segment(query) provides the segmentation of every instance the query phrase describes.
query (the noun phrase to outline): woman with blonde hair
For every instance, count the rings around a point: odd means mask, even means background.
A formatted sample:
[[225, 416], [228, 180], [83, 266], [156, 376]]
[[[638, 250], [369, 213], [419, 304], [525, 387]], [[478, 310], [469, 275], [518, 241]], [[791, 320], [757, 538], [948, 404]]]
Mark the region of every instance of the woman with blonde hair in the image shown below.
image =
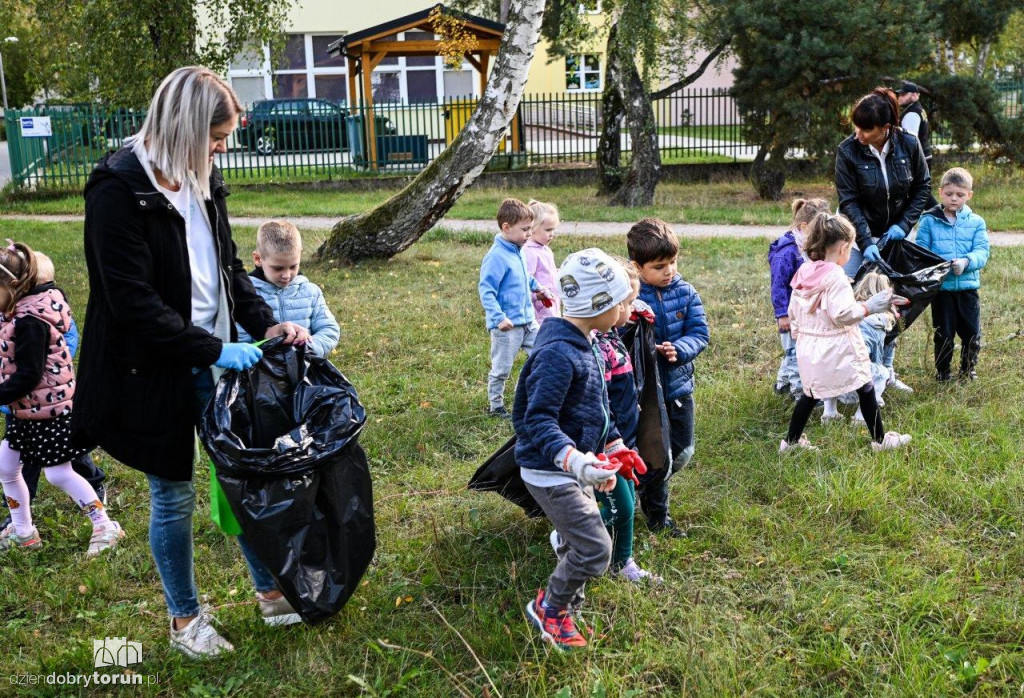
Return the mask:
[[[262, 357], [258, 347], [237, 342], [236, 321], [254, 338], [282, 336], [287, 343], [300, 343], [309, 338], [305, 330], [290, 323], [276, 324], [271, 310], [253, 288], [232, 241], [225, 200], [226, 188], [214, 160], [236, 127], [241, 107], [230, 87], [217, 74], [200, 66], [175, 69], [157, 88], [140, 133], [98, 163], [86, 185], [85, 250], [90, 289], [72, 426], [75, 442], [85, 448], [99, 446], [122, 463], [147, 475], [151, 498], [149, 539], [171, 617], [170, 645], [193, 657], [211, 656], [234, 648], [213, 628], [209, 615], [200, 605], [194, 579], [192, 523], [196, 495], [192, 482], [198, 417], [213, 390], [216, 370], [249, 368]], [[241, 536], [239, 542], [251, 572], [264, 621], [281, 625], [300, 620]]]

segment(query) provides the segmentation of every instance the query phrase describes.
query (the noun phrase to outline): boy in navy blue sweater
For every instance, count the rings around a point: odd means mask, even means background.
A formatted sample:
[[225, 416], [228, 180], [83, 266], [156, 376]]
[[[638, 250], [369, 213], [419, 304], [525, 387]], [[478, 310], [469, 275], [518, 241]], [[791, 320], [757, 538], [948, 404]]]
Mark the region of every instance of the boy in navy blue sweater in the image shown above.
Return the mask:
[[527, 615], [540, 631], [543, 640], [562, 650], [587, 645], [572, 619], [572, 603], [580, 598], [585, 581], [603, 575], [609, 565], [612, 544], [595, 500], [593, 488], [606, 493], [615, 487], [617, 471], [636, 466], [640, 456], [625, 447], [610, 417], [603, 361], [590, 333], [608, 331], [618, 320], [620, 307], [632, 292], [625, 270], [599, 249], [587, 249], [568, 256], [559, 271], [565, 316], [548, 318], [541, 327], [535, 345], [520, 374], [513, 410], [513, 422], [517, 439], [515, 454], [525, 485], [550, 520], [560, 538], [558, 562], [546, 585], [526, 607]]
[[686, 535], [676, 525], [668, 513], [668, 478], [688, 464], [694, 453], [694, 360], [709, 344], [709, 332], [702, 301], [694, 288], [677, 274], [678, 239], [665, 222], [654, 218], [641, 219], [627, 234], [627, 246], [630, 258], [638, 266], [641, 282], [640, 299], [651, 307], [655, 316], [654, 329], [659, 355], [659, 365], [670, 428], [670, 437], [673, 459], [670, 469], [651, 470], [641, 479], [640, 502], [652, 531], [666, 531], [675, 536]]

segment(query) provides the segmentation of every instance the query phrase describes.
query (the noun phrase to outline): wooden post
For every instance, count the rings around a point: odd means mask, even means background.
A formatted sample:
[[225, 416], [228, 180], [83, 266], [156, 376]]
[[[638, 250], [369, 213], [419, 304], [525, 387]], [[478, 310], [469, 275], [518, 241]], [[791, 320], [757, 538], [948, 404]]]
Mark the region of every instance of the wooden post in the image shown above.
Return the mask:
[[483, 97], [486, 87], [488, 76], [490, 54], [486, 52], [481, 52], [478, 68], [479, 74], [480, 97]]
[[357, 63], [356, 59], [347, 56], [347, 72], [348, 94], [347, 102], [351, 114], [351, 110], [357, 103], [356, 89], [357, 85], [356, 81]]
[[362, 77], [363, 91], [362, 100], [364, 123], [364, 130], [367, 139], [366, 152], [370, 168], [374, 170], [378, 169], [375, 133], [375, 121], [373, 105], [372, 85], [371, 78], [374, 55], [367, 56], [364, 52], [362, 63]]

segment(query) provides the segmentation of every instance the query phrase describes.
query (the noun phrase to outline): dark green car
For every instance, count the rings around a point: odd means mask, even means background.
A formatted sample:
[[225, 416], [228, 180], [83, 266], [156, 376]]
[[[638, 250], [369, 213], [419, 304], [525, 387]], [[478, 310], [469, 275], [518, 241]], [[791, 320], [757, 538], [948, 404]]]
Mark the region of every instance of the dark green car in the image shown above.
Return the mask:
[[[241, 145], [262, 155], [269, 155], [282, 151], [302, 152], [349, 149], [345, 120], [349, 113], [347, 109], [324, 99], [281, 99], [257, 101], [242, 117], [237, 136]], [[397, 129], [389, 118], [377, 115], [375, 122], [377, 135], [393, 135], [397, 133]]]

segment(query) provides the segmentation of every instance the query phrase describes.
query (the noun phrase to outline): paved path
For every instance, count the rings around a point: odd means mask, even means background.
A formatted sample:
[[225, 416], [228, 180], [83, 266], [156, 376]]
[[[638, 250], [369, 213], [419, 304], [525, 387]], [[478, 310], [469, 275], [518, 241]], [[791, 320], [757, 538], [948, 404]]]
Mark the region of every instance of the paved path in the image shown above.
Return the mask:
[[[782, 231], [783, 226], [749, 225], [719, 225], [674, 223], [670, 225], [675, 233], [683, 238], [776, 238]], [[628, 230], [630, 223], [598, 222], [567, 222], [562, 223], [559, 233], [563, 235], [587, 235], [603, 237], [624, 236]], [[443, 219], [437, 226], [458, 232], [471, 231], [492, 231], [496, 228], [493, 220]], [[83, 222], [83, 215], [0, 215], [0, 220], [18, 220], [61, 223]], [[325, 231], [330, 229], [337, 219], [322, 217], [292, 217], [287, 218], [301, 230], [312, 230]], [[1024, 246], [1024, 231], [998, 232], [989, 231], [990, 243], [994, 246]], [[236, 226], [258, 227], [266, 219], [241, 216], [231, 216], [231, 223]]]
[[11, 177], [11, 172], [8, 147], [8, 142], [6, 141], [0, 141], [0, 188], [2, 188]]

